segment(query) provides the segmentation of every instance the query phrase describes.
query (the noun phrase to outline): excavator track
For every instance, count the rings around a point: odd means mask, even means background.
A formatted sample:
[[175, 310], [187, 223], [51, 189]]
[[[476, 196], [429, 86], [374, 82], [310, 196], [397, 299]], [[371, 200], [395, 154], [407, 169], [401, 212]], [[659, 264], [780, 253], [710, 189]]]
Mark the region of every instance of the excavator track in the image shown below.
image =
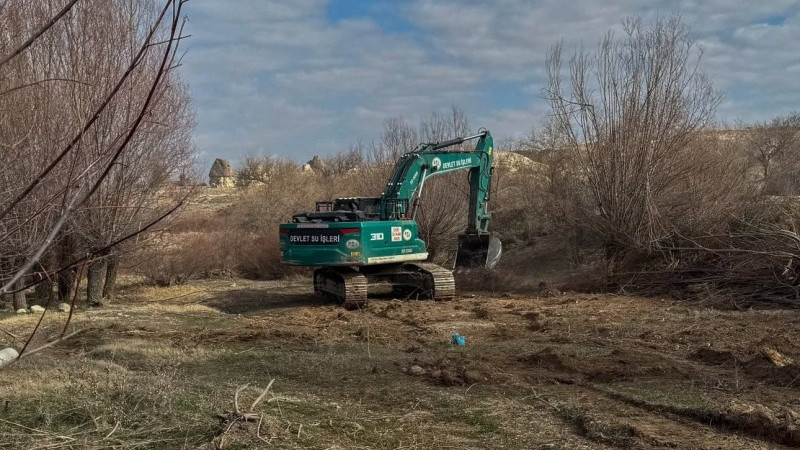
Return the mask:
[[347, 309], [356, 309], [366, 306], [368, 301], [367, 296], [367, 281], [366, 277], [354, 269], [347, 267], [328, 267], [314, 270], [314, 289], [316, 294], [328, 297], [340, 303]]
[[421, 288], [429, 293], [430, 298], [439, 301], [447, 301], [452, 300], [455, 294], [455, 284], [454, 277], [452, 272], [437, 265], [432, 263], [418, 262], [420, 263], [410, 263], [404, 264], [404, 268], [416, 271], [424, 276]]

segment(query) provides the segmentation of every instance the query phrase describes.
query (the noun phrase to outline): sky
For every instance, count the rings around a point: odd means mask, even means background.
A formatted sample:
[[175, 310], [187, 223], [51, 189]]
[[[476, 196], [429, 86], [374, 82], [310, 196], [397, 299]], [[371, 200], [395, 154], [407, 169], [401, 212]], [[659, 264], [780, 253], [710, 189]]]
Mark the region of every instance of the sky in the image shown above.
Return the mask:
[[608, 30], [620, 30], [623, 17], [637, 15], [645, 21], [678, 12], [691, 27], [703, 53], [701, 65], [726, 97], [717, 110], [718, 121], [729, 124], [767, 119], [800, 109], [800, 0], [491, 0], [193, 0], [185, 6], [188, 19], [182, 74], [190, 85], [197, 117], [195, 140], [202, 161], [209, 163], [219, 156], [236, 164], [246, 155], [278, 155], [300, 161], [346, 149], [356, 143], [376, 140], [386, 117], [403, 117], [413, 125], [434, 111], [444, 112], [455, 104], [466, 112], [472, 128], [487, 127], [498, 142], [523, 135], [547, 118], [548, 108], [541, 91], [546, 84], [545, 61], [549, 48], [563, 40], [566, 51], [579, 47], [591, 51]]

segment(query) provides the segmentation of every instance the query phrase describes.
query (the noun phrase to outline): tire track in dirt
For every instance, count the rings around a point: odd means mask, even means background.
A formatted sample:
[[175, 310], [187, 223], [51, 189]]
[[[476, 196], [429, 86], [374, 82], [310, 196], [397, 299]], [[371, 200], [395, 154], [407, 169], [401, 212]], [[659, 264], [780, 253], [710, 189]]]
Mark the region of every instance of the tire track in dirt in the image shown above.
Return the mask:
[[718, 411], [713, 411], [701, 408], [685, 407], [656, 403], [632, 397], [605, 387], [595, 385], [590, 388], [612, 399], [648, 412], [657, 413], [660, 417], [671, 418], [675, 417], [690, 420], [702, 425], [709, 425], [723, 432], [744, 435], [777, 444], [793, 447], [800, 447], [800, 431], [797, 427], [797, 417], [789, 410], [775, 412], [761, 405], [754, 406], [741, 404], [738, 411], [732, 408]]
[[570, 385], [568, 391], [560, 396], [576, 399], [557, 404], [550, 400], [535, 398], [549, 405], [554, 415], [573, 427], [575, 432], [594, 442], [619, 448], [650, 448], [654, 447], [707, 449], [760, 448], [776, 448], [773, 444], [760, 439], [735, 433], [720, 433], [720, 428], [688, 417], [661, 410], [654, 410], [630, 403], [625, 398], [610, 395], [602, 388], [594, 385]]

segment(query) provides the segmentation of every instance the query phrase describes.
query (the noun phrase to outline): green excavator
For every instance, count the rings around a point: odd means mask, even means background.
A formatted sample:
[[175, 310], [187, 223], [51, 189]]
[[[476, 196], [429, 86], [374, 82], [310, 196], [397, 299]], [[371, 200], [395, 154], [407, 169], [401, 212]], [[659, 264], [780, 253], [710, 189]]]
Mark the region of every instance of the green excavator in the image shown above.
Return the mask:
[[[290, 223], [280, 224], [280, 250], [283, 263], [301, 266], [315, 266], [313, 280], [315, 292], [340, 302], [349, 309], [366, 306], [369, 283], [390, 283], [395, 294], [408, 297], [450, 300], [455, 295], [455, 284], [452, 271], [427, 261], [426, 243], [420, 238], [416, 218], [421, 208], [421, 196], [427, 179], [437, 175], [459, 171], [467, 171], [470, 190], [467, 229], [459, 236], [454, 268], [494, 267], [502, 254], [501, 242], [488, 231], [491, 215], [488, 210], [493, 163], [493, 141], [489, 130], [481, 129], [476, 135], [440, 142], [422, 144], [399, 159], [381, 197], [340, 198], [332, 202], [317, 202], [315, 211], [295, 214]], [[476, 138], [478, 143], [471, 152], [451, 148]]]

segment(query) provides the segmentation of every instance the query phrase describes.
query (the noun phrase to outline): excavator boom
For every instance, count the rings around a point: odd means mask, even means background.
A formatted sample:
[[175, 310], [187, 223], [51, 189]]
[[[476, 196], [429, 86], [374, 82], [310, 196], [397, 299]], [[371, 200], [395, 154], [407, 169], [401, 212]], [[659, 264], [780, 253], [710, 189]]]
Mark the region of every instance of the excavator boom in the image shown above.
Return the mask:
[[[428, 178], [442, 174], [463, 170], [469, 170], [468, 178], [470, 187], [468, 221], [466, 231], [459, 237], [459, 245], [455, 263], [455, 267], [493, 267], [499, 259], [503, 249], [498, 238], [491, 236], [488, 230], [491, 215], [488, 210], [488, 202], [490, 197], [493, 155], [493, 141], [490, 133], [485, 129], [475, 135], [437, 143], [420, 145], [415, 151], [405, 154], [397, 163], [384, 192], [381, 205], [381, 219], [390, 221], [395, 217], [393, 207], [399, 199], [405, 201], [411, 206], [411, 217], [415, 219], [425, 182]], [[473, 139], [479, 139], [473, 151], [451, 150], [447, 149]]]

